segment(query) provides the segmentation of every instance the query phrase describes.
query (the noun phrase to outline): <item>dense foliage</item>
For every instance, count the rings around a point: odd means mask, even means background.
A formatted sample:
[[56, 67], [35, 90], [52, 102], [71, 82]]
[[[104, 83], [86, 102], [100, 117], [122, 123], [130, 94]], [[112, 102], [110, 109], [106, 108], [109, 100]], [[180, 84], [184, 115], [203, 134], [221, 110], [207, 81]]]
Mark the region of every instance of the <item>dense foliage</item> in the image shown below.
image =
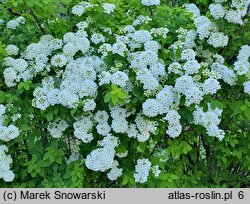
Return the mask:
[[87, 1], [71, 0], [3, 0], [0, 5], [0, 187], [250, 187], [250, 35], [249, 0], [179, 0], [91, 0]]

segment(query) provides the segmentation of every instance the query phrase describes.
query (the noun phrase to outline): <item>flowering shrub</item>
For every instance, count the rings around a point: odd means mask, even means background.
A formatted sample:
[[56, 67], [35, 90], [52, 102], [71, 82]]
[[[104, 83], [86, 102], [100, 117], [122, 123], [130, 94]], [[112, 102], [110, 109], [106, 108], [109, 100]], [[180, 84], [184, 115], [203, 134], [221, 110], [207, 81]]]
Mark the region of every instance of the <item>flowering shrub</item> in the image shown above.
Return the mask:
[[249, 0], [242, 0], [186, 1], [136, 0], [102, 1], [49, 0], [26, 1], [14, 0], [1, 2], [0, 37], [0, 78], [0, 186], [7, 187], [240, 187], [249, 186], [250, 178], [250, 134], [250, 65]]

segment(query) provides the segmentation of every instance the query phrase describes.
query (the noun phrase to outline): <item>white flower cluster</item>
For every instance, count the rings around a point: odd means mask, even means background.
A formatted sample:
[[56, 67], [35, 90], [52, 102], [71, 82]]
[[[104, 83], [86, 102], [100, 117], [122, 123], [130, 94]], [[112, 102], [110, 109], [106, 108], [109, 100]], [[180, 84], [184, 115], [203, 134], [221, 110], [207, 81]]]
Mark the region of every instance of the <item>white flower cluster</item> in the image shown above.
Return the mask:
[[160, 28], [152, 28], [150, 32], [151, 32], [152, 35], [156, 36], [160, 36], [164, 38], [166, 38], [169, 31], [169, 29], [167, 28], [162, 27]]
[[94, 100], [95, 99], [86, 99], [84, 102], [83, 110], [86, 112], [90, 111], [94, 111], [95, 107], [96, 109], [96, 104]]
[[[223, 57], [198, 45], [200, 41], [206, 39], [207, 43], [216, 48], [227, 46], [228, 37], [218, 30], [215, 24], [206, 17], [201, 15], [199, 10], [194, 4], [190, 4], [185, 7], [194, 13], [194, 23], [197, 30], [188, 30], [181, 28], [177, 30], [178, 40], [167, 49], [160, 46], [161, 38], [166, 38], [169, 30], [164, 27], [141, 30], [152, 19], [147, 16], [138, 16], [132, 25], [127, 25], [116, 33], [112, 33], [110, 28], [104, 28], [100, 30], [86, 29], [91, 23], [90, 19], [77, 23], [78, 32], [67, 32], [61, 40], [45, 34], [37, 43], [31, 43], [22, 54], [15, 45], [8, 45], [6, 49], [8, 56], [4, 60], [5, 67], [4, 74], [5, 84], [9, 87], [15, 86], [21, 81], [31, 80], [37, 76], [42, 79], [34, 88], [32, 105], [37, 108], [43, 110], [51, 106], [60, 105], [70, 109], [81, 108], [84, 113], [73, 122], [74, 134], [74, 141], [86, 143], [95, 142], [101, 134], [101, 139], [88, 155], [85, 163], [88, 169], [104, 172], [110, 170], [107, 174], [108, 178], [113, 181], [122, 175], [123, 170], [119, 168], [115, 157], [124, 158], [129, 154], [128, 150], [116, 153], [115, 149], [119, 143], [117, 135], [121, 136], [126, 135], [141, 142], [151, 141], [150, 136], [156, 134], [159, 120], [168, 124], [166, 134], [173, 138], [179, 136], [182, 132], [180, 104], [185, 100], [184, 105], [188, 107], [197, 105], [197, 109], [193, 112], [195, 124], [205, 126], [208, 135], [223, 138], [224, 132], [218, 128], [220, 121], [221, 111], [209, 109], [206, 113], [198, 106], [202, 101], [204, 96], [215, 94], [221, 89], [221, 80], [232, 86], [236, 84], [237, 75], [249, 75], [249, 64], [250, 48], [247, 44], [242, 47], [232, 70], [230, 65], [226, 66]], [[117, 85], [128, 93], [129, 97], [125, 102], [124, 106], [117, 105], [113, 107], [100, 103], [103, 99], [103, 94], [107, 87]], [[146, 183], [151, 166], [151, 162], [147, 159], [137, 160], [136, 171], [134, 175], [136, 182]], [[59, 119], [53, 122], [49, 123], [48, 130], [53, 138], [61, 138], [68, 125], [66, 121]], [[224, 17], [228, 13], [218, 4], [224, 2], [216, 2], [209, 7], [212, 16], [217, 19]], [[0, 125], [0, 137], [6, 134], [4, 141], [8, 141], [14, 135], [20, 132], [12, 126], [4, 127]], [[82, 16], [86, 9], [92, 7], [89, 3], [83, 2], [72, 8], [73, 15]], [[105, 13], [111, 13], [115, 9], [114, 4], [102, 4]], [[174, 59], [168, 63], [161, 59], [162, 53], [173, 54]], [[142, 0], [144, 6], [158, 5], [161, 1], [149, 0]], [[243, 85], [245, 93], [250, 93], [250, 82], [246, 81]], [[0, 105], [0, 124], [3, 124], [4, 107]], [[152, 171], [156, 177], [160, 174], [159, 166], [153, 166]], [[70, 158], [69, 161], [79, 158], [79, 152], [75, 151]], [[131, 107], [134, 98], [139, 101], [136, 107]], [[4, 128], [13, 128], [8, 133], [2, 133]], [[138, 97], [135, 88], [139, 90]], [[17, 54], [20, 58], [14, 59]], [[113, 58], [114, 62], [108, 63]]]
[[[77, 102], [85, 97], [95, 98], [97, 93], [97, 84], [93, 81], [96, 80], [96, 71], [101, 67], [103, 62], [97, 57], [82, 57], [72, 61], [67, 65], [62, 78], [59, 89], [55, 87], [55, 80], [51, 77], [42, 81], [42, 87], [37, 87], [34, 92], [35, 99], [33, 101], [34, 106], [41, 109], [45, 109], [50, 106], [57, 105], [55, 104], [60, 104], [64, 106], [72, 108], [77, 106]], [[95, 106], [95, 102], [92, 100], [85, 102], [84, 110], [93, 110]]]
[[142, 83], [145, 90], [147, 90], [151, 91], [156, 90], [159, 86], [159, 78], [167, 74], [165, 72], [165, 67], [163, 63], [159, 60], [158, 55], [159, 46], [157, 42], [153, 41], [150, 32], [144, 30], [140, 30], [133, 33], [128, 34], [129, 37], [131, 37], [130, 47], [133, 49], [137, 47], [138, 48], [142, 46], [143, 43], [145, 51], [141, 51], [135, 52], [132, 54], [130, 58], [131, 58], [130, 63], [131, 63], [130, 67], [136, 70], [136, 79]]
[[185, 4], [183, 5], [188, 11], [192, 13], [194, 17], [196, 17], [200, 16], [200, 11], [198, 7], [193, 3], [189, 4]]
[[158, 177], [161, 172], [161, 170], [160, 170], [158, 165], [153, 166], [151, 167], [152, 173], [156, 176], [154, 177]]
[[202, 85], [202, 88], [203, 94], [215, 94], [220, 88], [221, 90], [220, 82], [219, 84], [218, 80], [215, 79], [211, 77], [207, 79], [206, 79]]
[[122, 108], [118, 106], [114, 106], [116, 107], [111, 108], [111, 112], [110, 113], [112, 118], [112, 122], [111, 126], [113, 131], [117, 133], [126, 133], [128, 128], [128, 123], [126, 119], [127, 115], [127, 113], [126, 109]]
[[13, 30], [17, 29], [17, 26], [18, 28], [20, 24], [24, 24], [26, 23], [26, 19], [24, 17], [20, 16], [15, 19], [11, 20], [7, 22], [6, 27], [11, 30]]
[[160, 5], [160, 0], [142, 0], [142, 4], [146, 6], [149, 6]]
[[114, 181], [119, 177], [123, 174], [122, 173], [123, 169], [119, 168], [118, 167], [119, 163], [116, 161], [114, 161], [110, 171], [107, 175], [108, 179], [112, 181]]
[[74, 123], [73, 122], [74, 132], [74, 136], [79, 139], [83, 141], [81, 142], [87, 143], [91, 142], [93, 139], [93, 135], [92, 131], [93, 125], [92, 118], [91, 116], [87, 116], [87, 117], [82, 116], [81, 118]]
[[4, 105], [0, 104], [0, 140], [7, 142], [18, 137], [20, 133], [19, 129], [15, 126], [14, 125], [4, 126], [3, 124], [4, 120], [4, 116], [5, 112], [6, 109]]
[[221, 32], [215, 32], [211, 33], [207, 42], [209, 44], [216, 48], [223, 47], [227, 46], [228, 42], [229, 39], [227, 35], [225, 35]]
[[[44, 70], [50, 71], [50, 66], [52, 65], [48, 64], [49, 59], [48, 58], [51, 53], [55, 50], [62, 48], [63, 44], [63, 40], [55, 39], [51, 35], [46, 35], [42, 37], [38, 43], [32, 43], [28, 45], [26, 49], [20, 58], [16, 59], [9, 57], [5, 58], [5, 64], [8, 68], [5, 69], [4, 74], [5, 82], [8, 87], [14, 86], [23, 79], [25, 81], [29, 80], [36, 76], [40, 72]], [[9, 47], [7, 46], [6, 48], [9, 55], [11, 54], [13, 55], [17, 54], [18, 50], [16, 47], [11, 46]], [[57, 63], [56, 57], [52, 62]]]
[[[225, 35], [221, 32], [219, 32], [217, 27], [215, 23], [212, 22], [205, 16], [198, 15], [198, 13], [196, 10], [196, 14], [194, 18], [194, 23], [197, 29], [197, 31], [200, 40], [204, 40], [204, 39], [208, 38], [207, 43], [211, 45], [216, 48], [223, 47], [227, 46], [228, 42], [229, 39], [227, 35]], [[219, 8], [217, 4], [211, 4], [210, 7], [209, 7], [212, 14], [210, 15], [214, 15], [216, 19], [220, 18], [224, 16], [224, 13], [220, 11], [223, 8]], [[188, 10], [190, 11], [190, 9], [187, 5]]]
[[[115, 147], [117, 147], [119, 142], [117, 138], [111, 135], [107, 135], [101, 142], [101, 146], [103, 147], [93, 150], [86, 158], [86, 167], [94, 171], [99, 171], [103, 172], [113, 167], [115, 154]], [[116, 177], [120, 176], [120, 169], [114, 169], [115, 172], [110, 173], [110, 178], [112, 179]]]
[[222, 4], [226, 2], [223, 2], [223, 1], [211, 4], [210, 5], [209, 7], [211, 15], [216, 19], [223, 18], [223, 17], [230, 23], [242, 25], [244, 23], [243, 21], [243, 17], [248, 14], [247, 13], [248, 8], [250, 1], [248, 0], [240, 0], [242, 1], [236, 0], [232, 0], [231, 4], [229, 6], [228, 3], [225, 5]]
[[102, 42], [105, 42], [105, 37], [101, 34], [97, 33], [93, 33], [91, 37], [91, 40], [94, 44], [98, 44]]
[[237, 75], [233, 72], [235, 71], [231, 69], [224, 65], [223, 66], [223, 61], [222, 63], [218, 61], [215, 62], [210, 65], [211, 69], [211, 71], [218, 74], [220, 76], [217, 78], [222, 78], [224, 82], [225, 82], [232, 86], [235, 85], [237, 77]]
[[241, 48], [237, 57], [237, 61], [234, 64], [234, 69], [237, 73], [239, 75], [246, 75], [250, 74], [249, 71], [250, 73], [250, 65], [249, 61], [250, 53], [250, 46], [246, 45], [243, 45]]
[[172, 86], [170, 86], [167, 85], [156, 95], [156, 99], [148, 99], [144, 102], [142, 106], [143, 114], [144, 114], [150, 117], [154, 117], [158, 115], [161, 115], [168, 112], [169, 109], [173, 108], [179, 103], [179, 99], [180, 97], [178, 93], [174, 92], [174, 90]]
[[149, 173], [151, 166], [151, 162], [147, 159], [139, 159], [138, 158], [137, 163], [135, 167], [135, 171], [134, 175], [135, 181], [139, 183], [143, 183], [147, 182], [149, 174]]
[[[131, 32], [131, 28], [133, 31], [133, 26], [135, 27], [139, 25], [146, 24], [148, 24], [151, 20], [152, 22], [152, 18], [151, 18], [148, 16], [139, 15], [133, 22], [132, 24], [132, 28], [130, 25], [129, 24], [129, 29]], [[125, 30], [128, 28], [126, 25]], [[127, 32], [129, 32], [128, 30]]]
[[111, 128], [108, 122], [109, 116], [107, 112], [106, 111], [102, 111], [100, 110], [95, 114], [94, 119], [97, 124], [96, 127], [97, 133], [101, 135], [106, 136], [110, 133], [111, 129]]
[[101, 53], [105, 58], [108, 54], [108, 53], [112, 51], [112, 46], [110, 44], [106, 43], [103, 44], [99, 47], [98, 52]]
[[111, 168], [114, 161], [115, 150], [108, 148], [99, 148], [95, 150], [94, 150], [87, 156], [86, 161], [86, 167], [94, 171], [101, 171], [103, 172]]
[[[236, 24], [243, 25], [243, 19], [247, 14], [248, 7], [250, 2], [249, 0], [232, 0], [231, 4], [227, 1], [219, 0], [214, 0], [215, 3], [211, 3], [209, 6], [209, 10], [212, 17], [216, 20], [223, 18], [227, 20], [230, 23]], [[194, 15], [194, 17], [196, 17], [200, 16], [200, 12], [196, 5], [192, 3], [193, 4], [189, 4], [185, 5], [188, 11], [192, 12]]]
[[81, 2], [77, 5], [73, 7], [72, 8], [72, 12], [74, 15], [81, 16], [84, 14], [86, 9], [89, 9], [87, 8], [94, 6], [89, 3], [84, 1], [85, 2]]
[[49, 123], [48, 128], [47, 128], [53, 138], [61, 138], [63, 134], [63, 132], [67, 129], [68, 125], [66, 121], [62, 119], [57, 119], [56, 121], [52, 122]]
[[223, 130], [219, 129], [218, 125], [219, 125], [221, 120], [220, 119], [219, 117], [221, 116], [222, 112], [221, 110], [217, 108], [214, 110], [213, 111], [210, 107], [210, 104], [208, 104], [208, 108], [209, 107], [207, 112], [204, 112], [202, 108], [200, 107], [196, 107], [196, 109], [193, 113], [194, 119], [194, 124], [199, 125], [201, 125], [206, 128], [207, 134], [210, 136], [216, 137], [220, 139], [220, 140], [223, 139], [225, 134]]
[[109, 14], [113, 12], [114, 12], [114, 10], [116, 6], [116, 5], [109, 3], [103, 3], [102, 5], [105, 13]]
[[110, 81], [114, 84], [121, 87], [125, 87], [127, 82], [128, 82], [129, 79], [127, 74], [126, 73], [121, 71], [116, 71], [118, 72], [113, 73], [110, 78]]
[[69, 138], [69, 142], [70, 148], [72, 151], [70, 156], [68, 157], [70, 158], [65, 157], [65, 160], [67, 164], [68, 164], [74, 161], [82, 159], [82, 154], [81, 156], [79, 147], [81, 143], [79, 140], [74, 140], [73, 138]]
[[166, 134], [170, 136], [171, 137], [177, 137], [181, 134], [182, 130], [182, 125], [180, 123], [181, 116], [179, 114], [176, 110], [169, 110], [165, 118], [168, 122], [169, 126], [168, 124], [168, 130], [167, 128]]
[[144, 118], [141, 114], [137, 114], [136, 118], [135, 119], [135, 124], [130, 124], [127, 132], [128, 136], [128, 137], [132, 137], [137, 138], [137, 139], [139, 142], [143, 142], [147, 141], [150, 137], [151, 133], [154, 135], [157, 129], [157, 123]]
[[10, 165], [12, 164], [12, 160], [11, 156], [6, 154], [7, 150], [8, 152], [8, 147], [4, 145], [0, 145], [0, 180], [2, 177], [4, 181], [7, 182], [12, 182], [14, 179], [15, 175], [11, 169], [10, 171]]
[[192, 104], [198, 104], [202, 101], [203, 97], [204, 94], [203, 94], [202, 90], [199, 89], [191, 76], [184, 75], [176, 79], [175, 84], [175, 89], [179, 94], [183, 94], [186, 98], [185, 104], [186, 106], [190, 106]]
[[244, 88], [244, 92], [250, 95], [250, 81], [247, 81], [243, 83]]
[[5, 49], [7, 53], [9, 56], [13, 55], [17, 55], [19, 50], [19, 48], [17, 46], [13, 45], [8, 45]]
[[225, 16], [225, 12], [224, 8], [221, 4], [213, 3], [209, 5], [210, 14], [212, 15], [214, 19], [219, 19], [224, 17]]
[[14, 122], [23, 117], [22, 116], [22, 115], [18, 113], [14, 114], [11, 116], [12, 121]]

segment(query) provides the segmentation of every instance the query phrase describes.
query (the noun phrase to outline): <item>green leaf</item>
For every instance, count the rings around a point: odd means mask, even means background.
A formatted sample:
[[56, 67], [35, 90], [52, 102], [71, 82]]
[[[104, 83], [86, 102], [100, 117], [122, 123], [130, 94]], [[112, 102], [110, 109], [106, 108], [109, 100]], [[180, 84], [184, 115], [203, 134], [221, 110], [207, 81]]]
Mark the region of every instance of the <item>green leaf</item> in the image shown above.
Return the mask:
[[23, 88], [24, 82], [20, 82], [18, 85], [18, 90], [21, 90]]
[[19, 2], [16, 1], [12, 2], [12, 5], [15, 7], [19, 6], [18, 5], [18, 3]]
[[220, 101], [214, 100], [212, 102], [211, 100], [210, 106], [211, 104], [211, 109], [214, 110], [217, 108], [223, 110], [224, 106]]
[[53, 113], [52, 112], [48, 112], [46, 115], [46, 119], [49, 121], [52, 121], [53, 119]]
[[28, 83], [24, 83], [23, 85], [24, 89], [28, 91], [29, 89], [30, 91], [30, 85]]
[[104, 101], [105, 103], [109, 102], [109, 101], [112, 97], [112, 96], [111, 92], [107, 92], [109, 93], [106, 93], [104, 97]]
[[247, 108], [247, 106], [245, 105], [241, 105], [240, 108], [240, 110], [245, 111]]
[[113, 95], [112, 97], [112, 101], [115, 106], [118, 101], [118, 96], [117, 95]]
[[249, 108], [245, 110], [244, 109], [244, 113], [247, 118], [250, 119], [250, 108]]

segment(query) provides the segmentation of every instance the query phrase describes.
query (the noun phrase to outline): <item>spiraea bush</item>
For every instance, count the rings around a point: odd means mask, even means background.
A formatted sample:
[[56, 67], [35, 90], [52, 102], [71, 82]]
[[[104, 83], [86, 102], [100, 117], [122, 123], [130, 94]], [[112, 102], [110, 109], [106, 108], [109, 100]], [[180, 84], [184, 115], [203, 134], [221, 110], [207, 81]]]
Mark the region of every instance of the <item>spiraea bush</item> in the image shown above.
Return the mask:
[[3, 0], [0, 6], [0, 130], [0, 187], [7, 187], [245, 187], [250, 186], [250, 35], [249, 0], [196, 0], [192, 1], [136, 0], [91, 0], [87, 1], [69, 0], [10, 0]]

